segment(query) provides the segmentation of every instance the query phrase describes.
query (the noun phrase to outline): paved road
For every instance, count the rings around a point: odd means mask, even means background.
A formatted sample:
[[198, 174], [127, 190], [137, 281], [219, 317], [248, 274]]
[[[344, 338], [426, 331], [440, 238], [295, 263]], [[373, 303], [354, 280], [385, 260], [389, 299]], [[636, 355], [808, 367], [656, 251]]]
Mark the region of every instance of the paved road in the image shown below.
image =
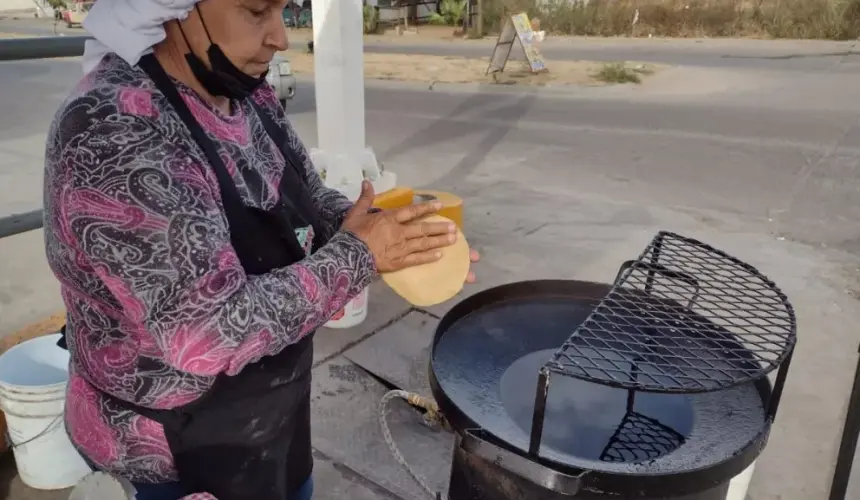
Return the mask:
[[[370, 86], [367, 93], [369, 135], [379, 134], [377, 146], [388, 161], [400, 161], [406, 147], [390, 145], [394, 138], [418, 123], [434, 124], [408, 144], [445, 150], [447, 141], [474, 139], [483, 130], [494, 130], [505, 143], [526, 143], [538, 158], [553, 156], [560, 146], [581, 168], [563, 168], [544, 162], [553, 175], [578, 177], [585, 168], [620, 190], [635, 182], [638, 191], [663, 202], [731, 212], [764, 220], [772, 217], [775, 231], [801, 241], [859, 250], [856, 233], [860, 226], [859, 210], [850, 201], [855, 194], [857, 176], [852, 162], [860, 150], [860, 131], [855, 126], [860, 110], [856, 92], [857, 76], [811, 73], [791, 80], [758, 75], [732, 79], [730, 72], [684, 71], [661, 76], [641, 87], [586, 89], [566, 94], [519, 94], [508, 92], [477, 95], [438, 92], [419, 92], [403, 86]], [[0, 213], [12, 213], [39, 207], [43, 137], [57, 105], [81, 75], [77, 59], [0, 63], [0, 106], [4, 111], [0, 120], [1, 187]], [[312, 86], [306, 82], [291, 107], [298, 127], [313, 135]], [[437, 122], [469, 129], [468, 133], [454, 135]], [[468, 168], [457, 168], [444, 178], [468, 177]], [[845, 225], [820, 226], [829, 217]], [[421, 182], [439, 177], [437, 171]], [[712, 78], [696, 82], [702, 74]]]
[[[568, 94], [434, 91], [393, 85], [367, 87], [368, 141], [404, 183], [450, 189], [468, 198], [468, 236], [485, 254], [482, 277], [489, 283], [537, 277], [609, 280], [618, 263], [636, 254], [657, 229], [671, 229], [705, 239], [759, 266], [787, 291], [797, 307], [801, 339], [771, 442], [758, 466], [752, 490], [754, 500], [804, 500], [824, 498], [857, 347], [856, 323], [860, 320], [860, 260], [860, 206], [856, 202], [860, 186], [859, 78], [840, 66], [825, 72], [813, 69], [731, 71], [717, 68], [670, 72], [641, 87], [579, 90]], [[21, 210], [39, 205], [42, 144], [51, 113], [79, 73], [76, 61], [0, 63], [0, 213]], [[0, 328], [6, 331], [59, 306], [55, 286], [42, 260], [38, 233], [0, 242]], [[315, 134], [312, 88], [304, 84], [290, 110], [296, 126], [311, 145]], [[339, 460], [404, 497], [398, 482], [367, 465], [368, 459], [357, 450], [342, 451]], [[860, 499], [860, 485], [854, 484], [854, 500]]]
[[[591, 39], [575, 37], [550, 37], [540, 47], [547, 60], [641, 61], [685, 66], [802, 72], [819, 71], [834, 71], [860, 74], [860, 48], [856, 41], [795, 41], [791, 40], [771, 41], [754, 40], [652, 39]], [[367, 37], [365, 44], [366, 52], [449, 55], [465, 57], [488, 57], [491, 53], [495, 39], [462, 42], [442, 41], [429, 41], [425, 39], [411, 39], [407, 36], [402, 38], [380, 37]], [[0, 19], [0, 35], [4, 32], [38, 36], [51, 35], [53, 29], [49, 21]], [[59, 26], [56, 33], [71, 35], [85, 34], [84, 29]], [[309, 36], [303, 32], [292, 38], [293, 43], [302, 44]]]

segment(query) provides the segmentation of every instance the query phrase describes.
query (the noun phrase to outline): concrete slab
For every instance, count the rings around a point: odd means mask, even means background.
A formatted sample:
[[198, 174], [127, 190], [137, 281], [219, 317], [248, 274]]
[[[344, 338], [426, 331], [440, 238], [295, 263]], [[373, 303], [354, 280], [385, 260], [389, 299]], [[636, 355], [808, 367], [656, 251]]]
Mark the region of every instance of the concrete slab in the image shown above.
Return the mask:
[[399, 500], [400, 498], [389, 491], [370, 481], [350, 468], [340, 463], [333, 461], [321, 452], [314, 450], [314, 481], [315, 485], [314, 500]]
[[[317, 500], [399, 500], [400, 498], [389, 491], [366, 479], [347, 466], [333, 460], [321, 452], [314, 450], [314, 463], [315, 492], [313, 497]], [[54, 491], [39, 491], [28, 488], [20, 480], [15, 469], [14, 461], [11, 453], [7, 453], [0, 460], [0, 498], [7, 500], [67, 500], [71, 490], [67, 489]]]
[[48, 265], [45, 257], [42, 231], [32, 231], [17, 236], [0, 239], [0, 280], [0, 336], [7, 335], [31, 323], [63, 310], [63, 305], [59, 290], [59, 285]]
[[[378, 485], [403, 498], [427, 498], [394, 457], [384, 439], [379, 422], [379, 402], [387, 390], [358, 366], [343, 357], [338, 357], [317, 367], [314, 371], [313, 422], [313, 445], [321, 452]], [[453, 439], [447, 432], [431, 429], [424, 425], [419, 413], [401, 401], [393, 401], [388, 419], [393, 438], [408, 464], [435, 489], [444, 489], [447, 483]]]
[[322, 328], [317, 331], [314, 340], [314, 364], [320, 364], [338, 355], [350, 347], [357, 344], [403, 316], [411, 309], [411, 305], [398, 296], [380, 280], [376, 280], [370, 286], [368, 305], [368, 315], [364, 322], [351, 328], [339, 329]]
[[[648, 232], [656, 223], [650, 211], [604, 198], [594, 199], [578, 196], [552, 194], [517, 183], [500, 180], [490, 186], [462, 190], [464, 197], [469, 200], [465, 210], [466, 236], [472, 246], [481, 252], [482, 259], [474, 268], [479, 283], [465, 287], [460, 296], [449, 302], [426, 308], [428, 312], [440, 317], [460, 300], [479, 291], [506, 283], [536, 279], [583, 279], [607, 282], [612, 280], [620, 263], [638, 255], [656, 231]], [[591, 262], [604, 259], [607, 265], [594, 269]], [[639, 247], [633, 249], [624, 245], [631, 237]], [[516, 198], [518, 203], [509, 203]]]
[[413, 311], [373, 336], [345, 352], [344, 357], [392, 385], [400, 389], [418, 393], [425, 396], [431, 396], [428, 378], [429, 354], [438, 319], [420, 311]]
[[0, 499], [13, 500], [67, 500], [71, 489], [58, 490], [54, 491], [42, 491], [34, 490], [24, 485], [17, 473], [12, 452], [3, 452], [0, 458]]

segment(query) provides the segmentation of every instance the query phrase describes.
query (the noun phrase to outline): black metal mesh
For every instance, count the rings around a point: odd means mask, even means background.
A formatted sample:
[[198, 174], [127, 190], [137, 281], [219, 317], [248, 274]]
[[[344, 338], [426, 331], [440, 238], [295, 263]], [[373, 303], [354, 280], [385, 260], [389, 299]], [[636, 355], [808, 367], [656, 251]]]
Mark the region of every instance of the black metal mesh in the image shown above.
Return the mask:
[[792, 349], [796, 340], [796, 322], [793, 309], [782, 292], [754, 268], [701, 242], [671, 233], [661, 231], [638, 259], [624, 264], [611, 291], [555, 354], [546, 366], [550, 371], [606, 385], [656, 392], [704, 392], [726, 388], [763, 376], [779, 366]]
[[600, 456], [600, 461], [613, 462], [635, 462], [655, 459], [677, 449], [683, 444], [684, 438], [681, 434], [655, 420], [635, 412], [627, 412], [623, 418], [615, 433], [610, 439]]

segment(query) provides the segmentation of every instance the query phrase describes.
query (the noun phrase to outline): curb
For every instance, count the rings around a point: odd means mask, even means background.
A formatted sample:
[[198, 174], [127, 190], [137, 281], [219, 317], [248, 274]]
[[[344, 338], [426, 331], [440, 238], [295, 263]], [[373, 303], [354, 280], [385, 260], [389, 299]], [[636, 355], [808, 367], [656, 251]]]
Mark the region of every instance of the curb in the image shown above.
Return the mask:
[[[365, 79], [365, 87], [382, 89], [436, 92], [444, 93], [475, 94], [486, 94], [549, 97], [593, 97], [599, 92], [606, 94], [609, 89], [614, 92], [624, 89], [637, 88], [630, 84], [571, 85], [543, 86], [517, 85], [497, 85], [481, 83], [412, 82], [376, 79]], [[297, 83], [314, 85], [314, 76], [307, 74], [294, 74]]]
[[33, 338], [53, 333], [57, 333], [66, 321], [66, 312], [62, 311], [28, 325], [0, 338], [0, 354], [20, 343]]

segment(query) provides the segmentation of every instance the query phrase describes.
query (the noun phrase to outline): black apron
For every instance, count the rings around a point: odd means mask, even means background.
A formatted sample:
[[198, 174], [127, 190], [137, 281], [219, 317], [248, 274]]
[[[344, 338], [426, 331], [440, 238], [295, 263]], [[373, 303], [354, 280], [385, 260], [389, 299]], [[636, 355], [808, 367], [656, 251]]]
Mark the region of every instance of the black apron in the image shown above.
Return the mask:
[[[174, 459], [180, 482], [190, 492], [207, 492], [222, 500], [286, 500], [310, 477], [313, 465], [310, 438], [310, 400], [313, 333], [299, 342], [246, 367], [236, 376], [218, 375], [209, 392], [190, 404], [172, 410], [157, 410], [146, 408], [106, 395], [117, 404], [162, 424]], [[266, 211], [246, 206], [213, 143], [195, 119], [167, 74], [151, 54], [141, 59], [139, 65], [152, 79], [179, 115], [206, 156], [217, 178], [230, 231], [231, 243], [247, 275], [259, 275], [292, 264], [306, 257], [293, 228], [312, 225], [315, 233], [313, 251], [322, 245], [324, 232], [308, 191], [302, 163], [286, 144], [286, 133], [268, 114], [249, 99], [262, 121], [267, 132], [280, 149], [287, 163], [280, 187], [281, 197], [275, 208]]]

